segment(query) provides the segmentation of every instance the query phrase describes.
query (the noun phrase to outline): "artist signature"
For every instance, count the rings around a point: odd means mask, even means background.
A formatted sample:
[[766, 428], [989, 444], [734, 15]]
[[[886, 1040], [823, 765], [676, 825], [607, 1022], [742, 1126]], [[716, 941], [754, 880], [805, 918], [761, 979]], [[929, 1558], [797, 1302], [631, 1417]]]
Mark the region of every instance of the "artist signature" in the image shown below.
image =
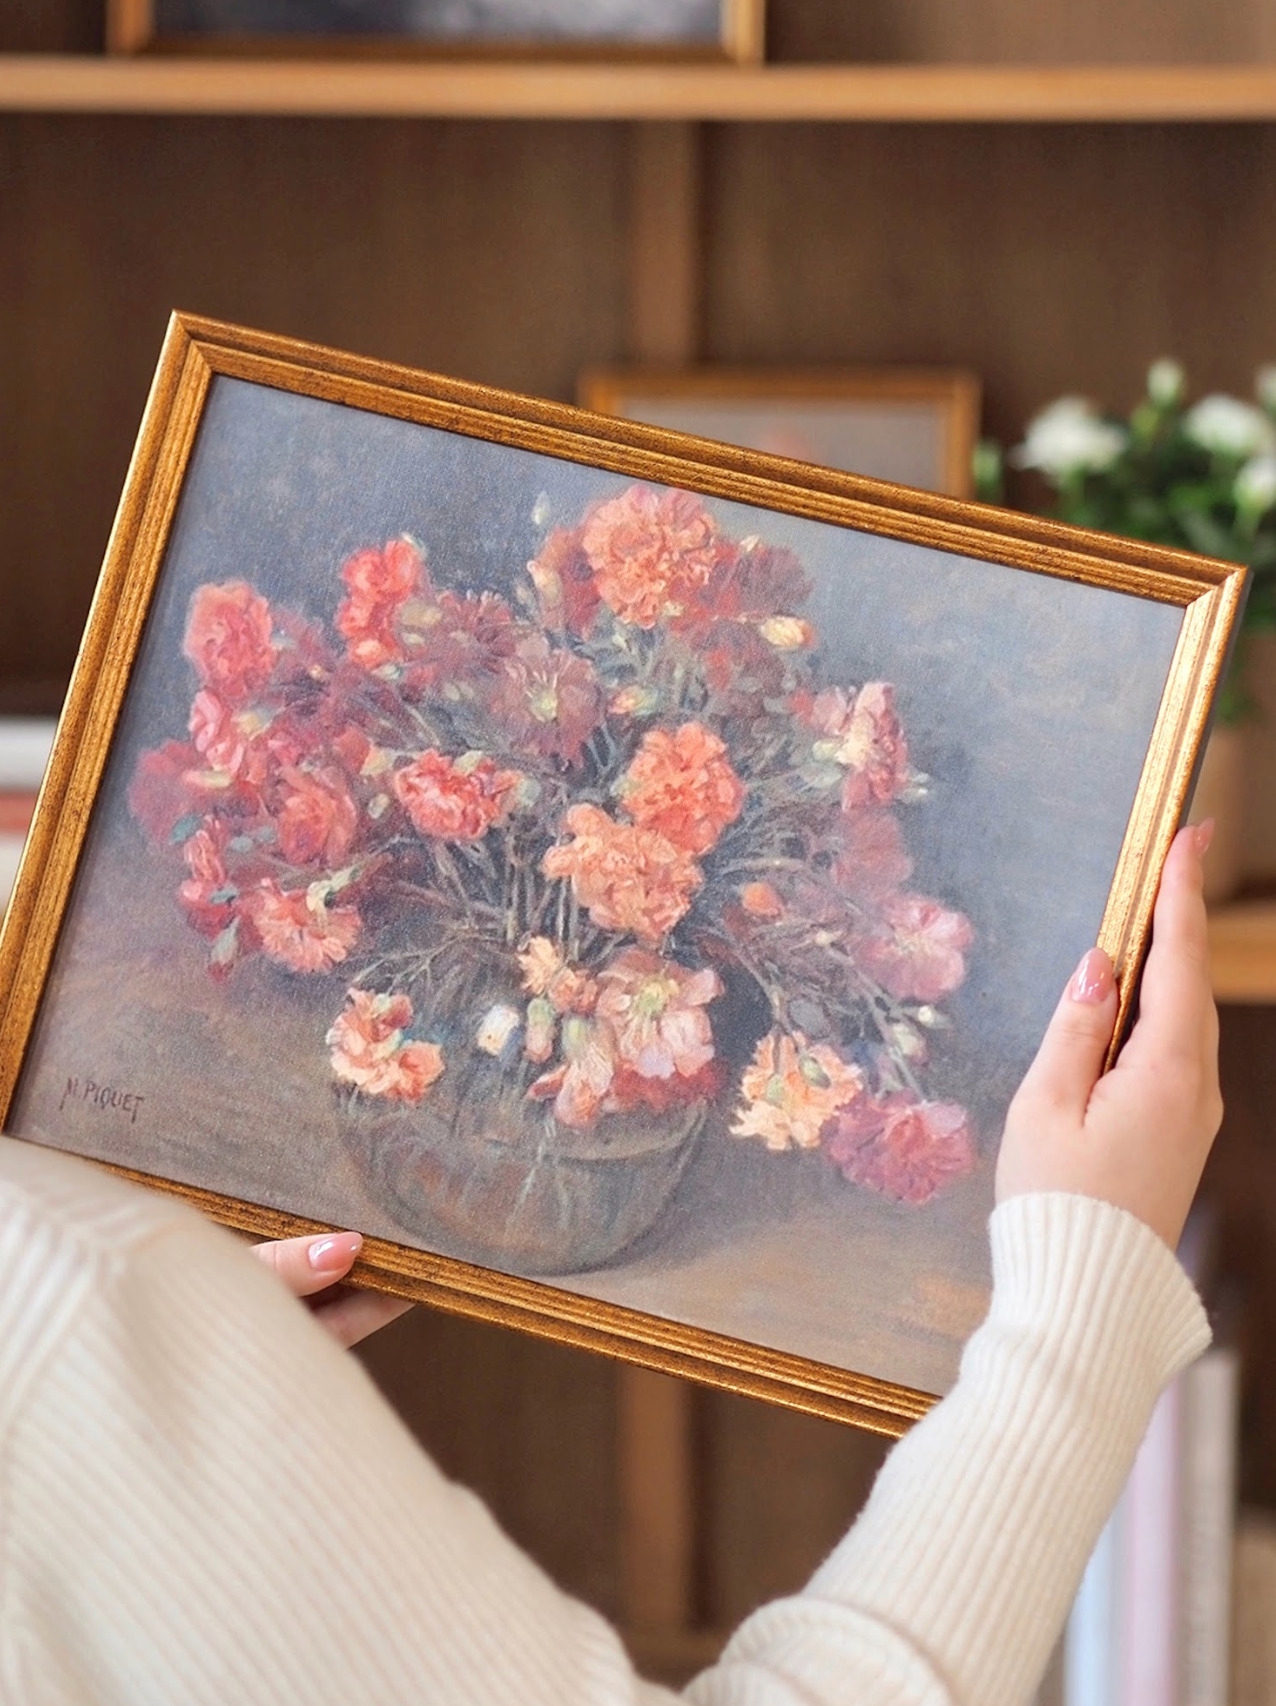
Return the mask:
[[130, 1115], [130, 1124], [136, 1124], [137, 1115], [145, 1099], [142, 1095], [111, 1085], [99, 1085], [94, 1079], [72, 1076], [67, 1078], [59, 1107], [60, 1113], [69, 1100], [87, 1102], [104, 1111], [113, 1110]]

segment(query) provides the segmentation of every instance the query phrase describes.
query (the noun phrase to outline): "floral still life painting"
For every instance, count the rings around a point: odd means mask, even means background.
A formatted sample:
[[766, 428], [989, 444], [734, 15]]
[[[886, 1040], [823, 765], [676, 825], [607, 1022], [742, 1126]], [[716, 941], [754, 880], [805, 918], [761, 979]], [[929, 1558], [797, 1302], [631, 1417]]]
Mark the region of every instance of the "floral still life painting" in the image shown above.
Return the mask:
[[130, 1169], [246, 1228], [349, 1224], [365, 1232], [369, 1282], [873, 1426], [896, 1428], [948, 1387], [988, 1292], [986, 1224], [1001, 1121], [1065, 978], [1096, 938], [1133, 960], [1146, 936], [1156, 853], [1177, 822], [1239, 597], [1238, 569], [1114, 541], [1088, 559], [1064, 528], [920, 494], [911, 512], [892, 488], [676, 436], [200, 322], [175, 323], [0, 951], [0, 1113], [11, 1133]]
[[926, 1095], [927, 1038], [947, 1022], [940, 1004], [962, 983], [973, 931], [962, 913], [911, 886], [905, 820], [926, 798], [888, 682], [825, 682], [801, 564], [791, 550], [724, 533], [696, 494], [633, 485], [549, 533], [508, 597], [437, 587], [422, 545], [407, 535], [355, 551], [333, 577], [330, 624], [276, 605], [244, 580], [197, 587], [182, 645], [195, 686], [185, 735], [141, 755], [129, 799], [157, 857], [181, 868], [174, 901], [208, 945], [209, 974], [233, 982], [237, 962], [254, 953], [331, 989], [331, 1023], [314, 1034], [355, 1120], [368, 1121], [367, 1158], [410, 1225], [429, 1173], [463, 1198], [476, 1163], [465, 1129], [480, 1119], [508, 1164], [511, 1147], [530, 1159], [501, 1219], [471, 1228], [467, 1244], [541, 1272], [584, 1267], [616, 1256], [640, 1231], [650, 1192], [602, 1202], [564, 1172], [613, 1153], [652, 1173], [657, 1194], [673, 1188], [711, 1103], [731, 1104], [731, 1134], [771, 1149], [821, 1150], [847, 1186], [918, 1205], [973, 1169], [976, 1143], [964, 1108]]

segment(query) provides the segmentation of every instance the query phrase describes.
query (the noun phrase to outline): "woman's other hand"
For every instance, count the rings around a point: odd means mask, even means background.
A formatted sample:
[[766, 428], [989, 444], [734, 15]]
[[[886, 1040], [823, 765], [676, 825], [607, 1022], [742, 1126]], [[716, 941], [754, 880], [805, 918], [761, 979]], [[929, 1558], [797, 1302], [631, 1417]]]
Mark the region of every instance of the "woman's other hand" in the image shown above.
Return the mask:
[[271, 1241], [253, 1246], [254, 1254], [277, 1274], [290, 1291], [307, 1303], [322, 1325], [345, 1347], [351, 1347], [406, 1312], [411, 1306], [409, 1301], [369, 1291], [352, 1289], [341, 1284], [362, 1249], [363, 1237], [353, 1232], [332, 1232]]
[[1201, 860], [1213, 829], [1209, 825], [1182, 829], [1173, 843], [1163, 869], [1154, 916], [1153, 937], [1142, 980], [1137, 1021], [1111, 1072], [1100, 1075], [1117, 1013], [1117, 994], [1110, 960], [1098, 948], [1088, 951], [1059, 1003], [1037, 1055], [1011, 1105], [998, 1161], [996, 1185], [998, 1201], [1026, 1192], [1063, 1191], [1104, 1199], [1132, 1213], [1175, 1247], [1223, 1113], [1217, 1068], [1218, 1020], [1210, 985]]

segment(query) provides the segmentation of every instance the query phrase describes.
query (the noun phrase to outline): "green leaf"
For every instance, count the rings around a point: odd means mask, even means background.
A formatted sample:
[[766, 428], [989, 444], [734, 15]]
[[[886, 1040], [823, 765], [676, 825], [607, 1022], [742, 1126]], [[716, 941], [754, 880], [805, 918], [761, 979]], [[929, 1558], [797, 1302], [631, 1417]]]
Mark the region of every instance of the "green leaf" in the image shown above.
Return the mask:
[[180, 845], [186, 842], [201, 826], [203, 820], [201, 814], [186, 814], [175, 823], [170, 835], [170, 842], [174, 845]]

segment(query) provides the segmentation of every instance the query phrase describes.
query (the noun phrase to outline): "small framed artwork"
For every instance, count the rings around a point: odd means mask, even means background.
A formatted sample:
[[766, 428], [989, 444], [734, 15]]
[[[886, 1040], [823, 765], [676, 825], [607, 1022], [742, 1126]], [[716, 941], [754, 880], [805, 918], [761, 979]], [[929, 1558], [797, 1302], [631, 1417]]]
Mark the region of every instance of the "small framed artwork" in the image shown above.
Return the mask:
[[888, 1433], [901, 1430], [953, 1382], [962, 1341], [987, 1302], [986, 1225], [1001, 1118], [1070, 969], [1096, 938], [1112, 953], [1129, 1013], [1161, 859], [1181, 817], [1243, 593], [1243, 569], [472, 386], [212, 322], [177, 316], [167, 339], [0, 945], [0, 1124], [19, 1138], [93, 1157], [263, 1235], [335, 1223], [367, 1233], [362, 1282]]
[[755, 63], [763, 57], [763, 0], [107, 0], [107, 45], [112, 52], [148, 51], [269, 54], [318, 52], [345, 55], [429, 54], [710, 59]]
[[972, 496], [972, 456], [979, 428], [980, 384], [975, 374], [963, 370], [891, 369], [759, 370], [707, 367], [700, 369], [598, 369], [582, 375], [578, 397], [588, 409], [830, 468], [959, 497]]

